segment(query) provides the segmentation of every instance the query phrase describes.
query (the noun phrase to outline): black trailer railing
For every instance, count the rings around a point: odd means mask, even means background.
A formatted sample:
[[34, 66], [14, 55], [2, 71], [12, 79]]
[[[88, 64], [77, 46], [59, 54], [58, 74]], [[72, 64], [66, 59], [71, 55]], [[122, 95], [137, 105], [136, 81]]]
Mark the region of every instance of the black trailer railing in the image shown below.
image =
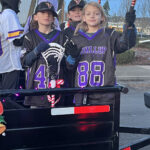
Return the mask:
[[0, 150], [10, 150], [14, 149], [17, 150], [21, 149], [28, 150], [89, 150], [132, 150], [139, 149], [145, 146], [150, 144], [150, 137], [144, 138], [126, 145], [119, 147], [119, 132], [125, 133], [144, 134], [150, 134], [150, 129], [146, 128], [120, 127], [120, 92], [128, 93], [128, 89], [118, 85], [118, 86], [109, 87], [91, 88], [55, 89], [31, 90], [6, 90], [0, 91], [0, 96], [9, 96], [17, 94], [24, 95], [35, 95], [60, 94], [76, 93], [77, 92], [90, 93], [94, 92], [105, 93], [114, 92], [115, 98], [115, 103], [102, 105], [88, 105], [76, 107], [43, 108], [31, 109], [25, 108], [13, 109], [9, 109], [4, 111], [4, 115], [7, 125], [6, 136], [0, 135]]
[[[38, 149], [48, 149], [57, 150], [61, 149], [70, 150], [96, 150], [100, 149], [111, 150], [115, 150], [119, 149], [119, 136], [118, 132], [119, 128], [120, 106], [120, 92], [122, 91], [126, 92], [125, 88], [121, 86], [116, 86], [112, 87], [89, 88], [59, 89], [26, 90], [6, 90], [0, 91], [0, 96], [9, 96], [17, 94], [24, 95], [37, 95], [58, 94], [75, 93], [80, 92], [84, 93], [93, 92], [105, 93], [114, 92], [115, 98], [115, 104], [109, 104], [103, 105], [71, 107], [59, 108], [48, 108], [30, 109], [26, 108], [22, 109], [9, 109], [4, 111], [5, 121], [6, 119], [7, 125], [6, 136], [0, 136], [0, 149]], [[67, 112], [71, 112], [70, 114]]]
[[117, 85], [115, 86], [111, 86], [99, 87], [79, 88], [62, 88], [46, 89], [37, 89], [39, 90], [33, 89], [22, 89], [14, 90], [16, 89], [8, 90], [0, 90], [0, 96], [9, 96], [19, 94], [23, 96], [28, 96], [33, 95], [31, 96], [37, 95], [35, 96], [40, 95], [56, 94], [60, 94], [77, 93], [77, 92], [84, 93], [100, 92], [102, 93], [117, 92], [121, 92], [126, 93], [128, 92], [128, 88], [126, 88], [122, 86]]

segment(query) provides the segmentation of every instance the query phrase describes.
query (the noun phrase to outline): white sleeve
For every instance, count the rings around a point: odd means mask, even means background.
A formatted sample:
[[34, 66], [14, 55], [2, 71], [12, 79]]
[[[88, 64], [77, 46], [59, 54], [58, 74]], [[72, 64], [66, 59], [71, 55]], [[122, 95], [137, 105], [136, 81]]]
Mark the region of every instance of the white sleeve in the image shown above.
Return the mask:
[[2, 18], [0, 14], [0, 38], [2, 35], [2, 22], [1, 24]]
[[20, 25], [19, 20], [16, 14], [12, 12], [6, 12], [3, 17], [3, 23], [4, 21], [3, 26], [3, 31], [5, 39], [8, 39], [10, 42], [17, 38], [21, 37], [23, 32], [23, 27]]
[[0, 27], [0, 39], [2, 35], [1, 34], [1, 24]]

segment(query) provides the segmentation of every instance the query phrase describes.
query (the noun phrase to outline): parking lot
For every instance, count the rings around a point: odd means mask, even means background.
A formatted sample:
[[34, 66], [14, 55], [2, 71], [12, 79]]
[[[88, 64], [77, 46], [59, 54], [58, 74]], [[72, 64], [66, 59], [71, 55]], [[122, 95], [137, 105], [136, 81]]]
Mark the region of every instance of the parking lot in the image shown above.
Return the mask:
[[[149, 66], [118, 66], [117, 70], [118, 82], [123, 85], [129, 88], [129, 92], [126, 94], [121, 94], [120, 119], [120, 126], [124, 126], [142, 128], [150, 128], [150, 118], [149, 120], [150, 113], [150, 109], [147, 108], [144, 104], [144, 93], [146, 92], [150, 92], [150, 82], [149, 77], [150, 79], [150, 72], [149, 74], [150, 69]], [[120, 136], [120, 146], [128, 144], [140, 139], [146, 138], [149, 135], [131, 134], [125, 133], [121, 133]], [[146, 147], [141, 148], [141, 150], [150, 150], [150, 146], [146, 146]]]

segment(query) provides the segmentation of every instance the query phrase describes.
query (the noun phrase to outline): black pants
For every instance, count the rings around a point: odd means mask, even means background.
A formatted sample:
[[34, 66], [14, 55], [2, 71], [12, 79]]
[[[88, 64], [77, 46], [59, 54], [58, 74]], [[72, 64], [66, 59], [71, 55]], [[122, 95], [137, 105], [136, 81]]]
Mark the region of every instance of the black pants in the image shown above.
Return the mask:
[[[72, 71], [68, 70], [64, 70], [64, 74], [65, 74], [63, 78], [65, 82], [64, 83], [64, 88], [73, 88], [74, 86], [74, 79], [75, 81], [74, 77], [75, 73]], [[74, 106], [73, 100], [74, 98], [74, 94], [70, 93], [72, 94], [69, 93], [68, 95], [67, 93], [63, 96], [64, 100], [64, 106], [67, 107]]]
[[4, 89], [2, 90], [7, 89], [18, 89], [19, 88], [19, 84], [20, 70], [16, 70], [14, 71], [1, 74], [2, 78], [1, 85], [1, 89]]
[[[19, 83], [20, 71], [16, 70], [11, 72], [1, 74], [1, 84], [0, 88], [1, 90], [10, 89], [18, 89], [19, 87]], [[6, 107], [6, 109], [14, 106], [12, 106], [13, 104], [16, 105], [12, 102], [16, 99], [16, 96], [14, 95], [10, 95], [5, 97], [0, 96], [0, 100], [1, 100], [4, 106], [5, 109]]]

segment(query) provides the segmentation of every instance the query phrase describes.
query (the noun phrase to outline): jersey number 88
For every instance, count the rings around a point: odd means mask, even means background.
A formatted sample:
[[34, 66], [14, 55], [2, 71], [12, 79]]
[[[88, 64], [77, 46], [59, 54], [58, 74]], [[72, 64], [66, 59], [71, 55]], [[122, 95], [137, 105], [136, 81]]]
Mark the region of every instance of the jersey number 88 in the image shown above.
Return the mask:
[[90, 62], [84, 61], [79, 63], [77, 68], [78, 74], [78, 86], [80, 87], [84, 87], [88, 85], [88, 83], [91, 87], [96, 86], [103, 86], [104, 84], [104, 77], [105, 65], [103, 61], [93, 61], [89, 63]]

